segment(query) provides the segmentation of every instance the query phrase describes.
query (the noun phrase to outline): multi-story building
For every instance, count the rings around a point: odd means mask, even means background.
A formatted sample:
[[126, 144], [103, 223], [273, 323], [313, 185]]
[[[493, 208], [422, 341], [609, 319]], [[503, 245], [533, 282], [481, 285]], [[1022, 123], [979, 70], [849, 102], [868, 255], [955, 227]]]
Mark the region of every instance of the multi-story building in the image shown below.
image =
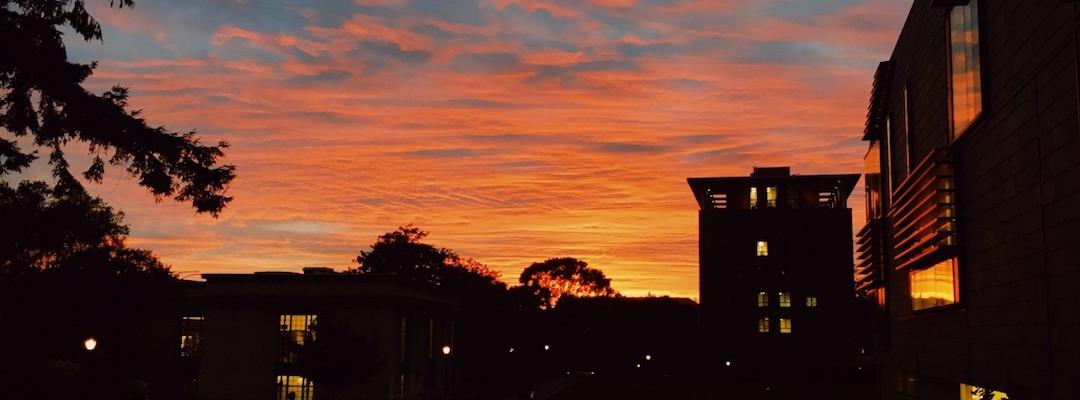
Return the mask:
[[281, 272], [245, 274], [205, 274], [206, 285], [199, 299], [203, 313], [182, 318], [181, 354], [199, 358], [198, 399], [254, 399], [309, 400], [317, 398], [424, 399], [446, 397], [455, 391], [454, 301], [422, 290], [397, 283], [389, 277], [339, 274], [320, 268], [305, 268], [305, 274]]
[[706, 368], [740, 370], [742, 375], [771, 380], [796, 380], [812, 376], [839, 376], [854, 371], [855, 348], [852, 331], [853, 296], [852, 217], [847, 200], [860, 175], [791, 175], [789, 167], [778, 168], [758, 168], [748, 177], [690, 178], [688, 182], [699, 205], [700, 309], [702, 351]]
[[878, 353], [883, 356], [884, 399], [971, 399], [974, 393], [994, 391], [993, 399], [1077, 399], [1078, 364], [1080, 261], [1080, 146], [1078, 139], [1077, 49], [1078, 5], [1077, 1], [915, 0], [890, 59], [879, 66], [874, 82], [864, 140], [870, 142], [866, 159], [867, 223], [858, 236], [857, 288], [880, 307], [884, 319], [875, 330]]

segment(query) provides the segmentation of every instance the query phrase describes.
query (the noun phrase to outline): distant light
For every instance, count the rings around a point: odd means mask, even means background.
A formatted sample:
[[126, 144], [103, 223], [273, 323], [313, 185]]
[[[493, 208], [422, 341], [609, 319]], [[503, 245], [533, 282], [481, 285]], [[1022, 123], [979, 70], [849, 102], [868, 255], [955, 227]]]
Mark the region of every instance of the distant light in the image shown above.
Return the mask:
[[730, 361], [725, 361], [724, 364], [727, 368], [728, 367], [732, 366], [732, 362]]
[[550, 350], [550, 346], [545, 344], [544, 346], [544, 350], [546, 351]]
[[510, 353], [513, 353], [515, 351], [513, 347], [510, 347], [509, 350]]
[[650, 359], [651, 361], [652, 356], [648, 354], [645, 355], [645, 360], [649, 361]]
[[449, 355], [451, 352], [451, 347], [448, 345], [442, 347], [442, 353], [445, 355]]
[[639, 362], [637, 365], [636, 363], [636, 368], [641, 368], [641, 364]]
[[88, 338], [84, 341], [84, 348], [88, 351], [93, 351], [96, 349], [97, 345], [97, 340], [92, 337]]

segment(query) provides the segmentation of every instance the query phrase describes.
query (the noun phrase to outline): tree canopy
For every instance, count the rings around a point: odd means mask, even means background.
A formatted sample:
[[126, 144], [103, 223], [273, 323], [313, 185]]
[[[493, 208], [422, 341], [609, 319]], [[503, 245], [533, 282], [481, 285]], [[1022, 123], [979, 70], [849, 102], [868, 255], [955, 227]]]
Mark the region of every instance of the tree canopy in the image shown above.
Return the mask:
[[446, 248], [438, 248], [422, 241], [429, 233], [411, 224], [380, 236], [370, 249], [362, 251], [356, 259], [357, 267], [345, 272], [350, 273], [372, 273], [393, 275], [403, 280], [415, 282], [434, 287], [442, 287], [455, 288], [464, 285], [476, 284], [488, 286], [506, 286], [498, 281], [498, 273], [472, 258], [463, 257]]
[[[0, 68], [0, 131], [15, 138], [0, 137], [0, 177], [29, 168], [41, 149], [49, 152], [49, 163], [59, 186], [80, 186], [79, 182], [69, 170], [70, 165], [64, 154], [64, 146], [72, 141], [87, 144], [93, 160], [81, 176], [90, 182], [101, 182], [107, 164], [125, 169], [157, 198], [172, 197], [177, 201], [190, 202], [197, 211], [218, 215], [232, 198], [224, 194], [234, 177], [234, 165], [220, 165], [218, 160], [229, 143], [222, 141], [212, 146], [201, 144], [194, 131], [179, 134], [160, 126], [151, 126], [140, 115], [140, 110], [128, 110], [128, 89], [117, 85], [100, 95], [89, 92], [82, 85], [96, 67], [96, 63], [87, 64], [73, 63], [68, 60], [61, 29], [70, 28], [86, 41], [102, 39], [101, 26], [87, 11], [83, 0], [0, 0]], [[29, 138], [34, 149], [28, 151], [21, 149], [17, 138]], [[110, 6], [133, 7], [133, 0], [109, 1]]]
[[611, 286], [611, 280], [605, 276], [601, 270], [589, 267], [586, 261], [568, 257], [548, 259], [542, 262], [537, 262], [524, 269], [519, 279], [520, 283], [525, 287], [536, 288], [538, 295], [547, 296], [546, 307], [554, 307], [561, 296], [612, 296], [618, 294]]

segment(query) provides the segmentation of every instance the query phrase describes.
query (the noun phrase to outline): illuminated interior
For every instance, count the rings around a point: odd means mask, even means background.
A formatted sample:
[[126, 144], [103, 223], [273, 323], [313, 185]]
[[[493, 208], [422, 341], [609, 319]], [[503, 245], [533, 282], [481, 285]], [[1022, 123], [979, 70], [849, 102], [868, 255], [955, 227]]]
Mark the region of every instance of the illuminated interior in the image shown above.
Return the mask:
[[316, 320], [316, 316], [307, 314], [285, 314], [280, 316], [280, 331], [282, 339], [282, 362], [294, 362], [296, 359], [296, 347], [304, 345], [308, 341], [314, 339], [314, 333], [311, 328]]
[[757, 256], [768, 256], [768, 243], [765, 241], [758, 241], [757, 244], [757, 253], [756, 251]]
[[998, 391], [991, 389], [965, 384], [960, 384], [960, 400], [1008, 400], [1009, 398], [1005, 392]]
[[919, 310], [943, 306], [956, 303], [957, 299], [956, 270], [956, 259], [952, 258], [925, 269], [913, 271], [909, 274], [912, 305], [913, 310]]
[[768, 307], [769, 303], [768, 298], [768, 293], [763, 291], [758, 293], [757, 302], [758, 307]]
[[763, 318], [759, 318], [758, 325], [758, 332], [761, 333], [768, 333], [769, 331], [769, 318], [767, 317], [761, 317]]
[[812, 296], [806, 298], [806, 307], [817, 307], [817, 298]]
[[752, 209], [756, 209], [758, 204], [758, 191], [756, 187], [751, 187], [749, 197], [750, 195], [750, 208]]
[[197, 356], [199, 349], [199, 345], [201, 341], [201, 328], [203, 321], [203, 317], [198, 317], [191, 316], [187, 317], [182, 317], [181, 322], [180, 351], [181, 356], [186, 357]]
[[784, 308], [791, 307], [791, 294], [788, 292], [779, 292], [779, 306]]
[[311, 380], [300, 376], [286, 375], [279, 375], [277, 378], [277, 400], [314, 400], [314, 384]]
[[781, 318], [780, 321], [780, 333], [784, 334], [788, 334], [792, 332], [792, 326], [791, 319], [785, 318]]
[[767, 187], [767, 207], [774, 208], [777, 206], [777, 197], [778, 193], [777, 187]]

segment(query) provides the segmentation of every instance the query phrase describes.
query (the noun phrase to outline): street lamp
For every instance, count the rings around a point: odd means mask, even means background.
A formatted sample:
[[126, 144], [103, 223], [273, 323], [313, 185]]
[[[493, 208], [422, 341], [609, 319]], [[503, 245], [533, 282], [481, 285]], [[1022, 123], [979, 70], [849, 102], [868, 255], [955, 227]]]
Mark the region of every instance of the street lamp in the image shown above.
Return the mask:
[[724, 363], [725, 367], [729, 367], [732, 366], [732, 362], [730, 361], [725, 361]]
[[644, 358], [645, 358], [646, 361], [650, 361], [652, 358], [653, 357], [649, 354], [646, 354]]
[[544, 350], [546, 351], [550, 350], [550, 346], [546, 344], [544, 346]]
[[451, 347], [448, 345], [442, 347], [442, 353], [445, 355], [450, 355], [451, 351]]
[[88, 351], [93, 351], [96, 349], [97, 345], [97, 340], [92, 337], [90, 337], [85, 340], [83, 344], [85, 349]]

